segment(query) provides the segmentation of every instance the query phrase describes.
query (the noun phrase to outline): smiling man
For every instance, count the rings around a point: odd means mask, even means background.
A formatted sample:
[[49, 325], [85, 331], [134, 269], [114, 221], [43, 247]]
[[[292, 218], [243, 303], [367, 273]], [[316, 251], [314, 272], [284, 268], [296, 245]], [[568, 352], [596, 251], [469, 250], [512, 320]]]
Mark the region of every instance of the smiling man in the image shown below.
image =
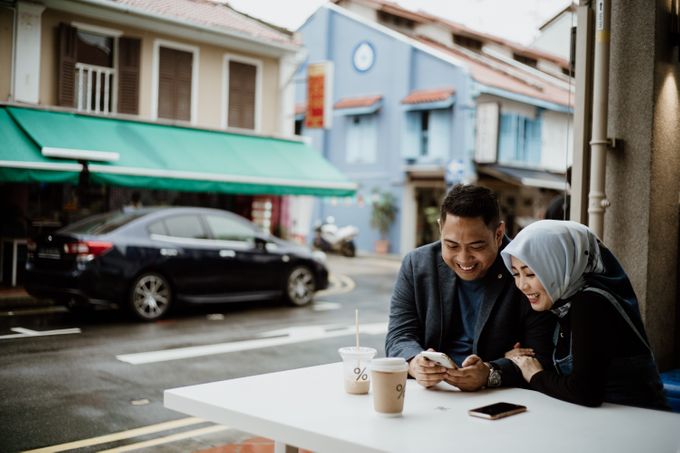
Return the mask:
[[[509, 242], [505, 234], [505, 225], [500, 219], [498, 202], [495, 194], [486, 188], [470, 185], [456, 185], [448, 193], [441, 206], [439, 222], [440, 240], [414, 250], [404, 258], [391, 300], [389, 325], [386, 340], [386, 356], [404, 357], [409, 363], [409, 375], [426, 388], [444, 381], [465, 391], [473, 391], [486, 387], [511, 386], [526, 386], [520, 371], [504, 354], [520, 345], [545, 365], [551, 365], [552, 338], [555, 323], [553, 318], [533, 311], [515, 285], [500, 256], [500, 251]], [[418, 354], [425, 350], [442, 352], [453, 358], [458, 367], [448, 369]]]

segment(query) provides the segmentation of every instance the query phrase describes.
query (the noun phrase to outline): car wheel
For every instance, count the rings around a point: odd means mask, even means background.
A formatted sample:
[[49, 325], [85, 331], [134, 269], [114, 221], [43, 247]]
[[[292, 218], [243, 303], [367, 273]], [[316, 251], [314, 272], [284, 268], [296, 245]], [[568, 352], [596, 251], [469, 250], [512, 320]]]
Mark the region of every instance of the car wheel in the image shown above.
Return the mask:
[[302, 306], [311, 302], [313, 298], [315, 289], [315, 280], [313, 274], [308, 268], [301, 266], [294, 268], [290, 273], [286, 281], [285, 293], [287, 301], [290, 303], [297, 306]]
[[172, 298], [172, 291], [168, 281], [162, 275], [155, 273], [144, 273], [137, 278], [133, 283], [130, 295], [129, 304], [130, 308], [135, 316], [144, 321], [153, 321], [159, 319], [165, 315], [171, 306]]

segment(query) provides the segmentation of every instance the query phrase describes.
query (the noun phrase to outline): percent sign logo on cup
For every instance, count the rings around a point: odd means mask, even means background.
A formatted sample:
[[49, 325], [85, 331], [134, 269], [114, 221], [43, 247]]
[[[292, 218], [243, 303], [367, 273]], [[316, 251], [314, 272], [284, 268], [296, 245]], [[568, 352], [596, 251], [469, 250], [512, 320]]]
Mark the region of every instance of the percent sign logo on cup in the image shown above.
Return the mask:
[[404, 385], [400, 384], [399, 383], [396, 387], [396, 392], [397, 390], [398, 395], [397, 399], [402, 399], [405, 395], [405, 389]]
[[366, 381], [368, 380], [368, 376], [366, 372], [366, 367], [363, 368], [357, 367], [355, 368], [354, 369], [354, 373], [356, 377], [355, 380], [358, 381]]

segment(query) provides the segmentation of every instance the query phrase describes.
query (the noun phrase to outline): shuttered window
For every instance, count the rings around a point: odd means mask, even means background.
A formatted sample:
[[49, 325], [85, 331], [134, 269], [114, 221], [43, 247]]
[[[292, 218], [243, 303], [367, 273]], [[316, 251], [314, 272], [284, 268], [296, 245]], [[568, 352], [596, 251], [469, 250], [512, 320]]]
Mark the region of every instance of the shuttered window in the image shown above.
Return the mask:
[[119, 69], [118, 73], [119, 77], [118, 84], [118, 113], [138, 114], [139, 94], [139, 72], [141, 56], [140, 52], [141, 46], [141, 40], [133, 38], [121, 37], [119, 40]]
[[113, 111], [114, 99], [114, 84], [118, 83], [118, 113], [138, 114], [139, 89], [140, 39], [125, 37], [118, 37], [118, 77], [114, 67], [115, 57], [114, 52], [116, 38], [76, 28], [62, 22], [58, 29], [58, 71], [57, 102], [59, 106], [74, 107], [79, 110], [96, 113], [109, 113]]
[[191, 99], [192, 77], [193, 53], [164, 47], [160, 47], [159, 58], [158, 107], [158, 117], [162, 118], [191, 121]]
[[228, 126], [249, 129], [255, 129], [255, 124], [256, 86], [257, 67], [254, 65], [233, 61], [229, 61], [229, 83], [228, 104]]

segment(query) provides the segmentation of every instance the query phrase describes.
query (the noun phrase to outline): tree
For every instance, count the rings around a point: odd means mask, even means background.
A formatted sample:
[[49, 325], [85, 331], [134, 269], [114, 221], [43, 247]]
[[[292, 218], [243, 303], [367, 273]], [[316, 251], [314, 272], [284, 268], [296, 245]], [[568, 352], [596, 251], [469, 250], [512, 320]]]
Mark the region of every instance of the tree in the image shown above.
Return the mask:
[[396, 217], [398, 209], [394, 195], [390, 192], [378, 190], [377, 188], [373, 190], [373, 199], [371, 218], [371, 226], [379, 231], [379, 233], [382, 240], [386, 240], [390, 229]]

